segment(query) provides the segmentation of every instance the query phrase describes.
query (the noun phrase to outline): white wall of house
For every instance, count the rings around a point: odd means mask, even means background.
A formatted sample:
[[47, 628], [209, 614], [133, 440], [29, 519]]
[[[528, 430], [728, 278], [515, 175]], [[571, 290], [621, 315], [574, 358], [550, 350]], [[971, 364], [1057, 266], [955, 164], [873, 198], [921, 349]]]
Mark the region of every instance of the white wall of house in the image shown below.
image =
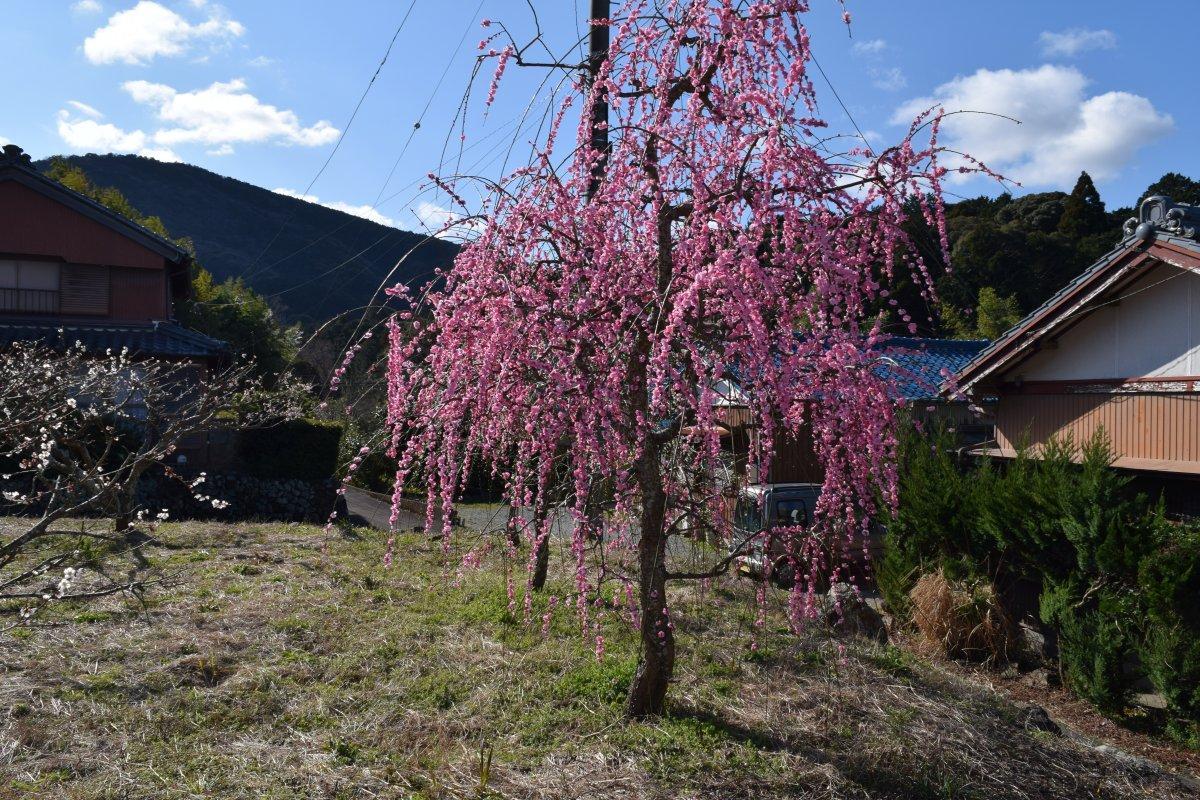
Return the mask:
[[1121, 291], [1121, 301], [1093, 311], [1058, 338], [1057, 347], [1044, 349], [1006, 374], [1006, 380], [1070, 380], [1200, 376], [1200, 274], [1163, 263], [1131, 286]]

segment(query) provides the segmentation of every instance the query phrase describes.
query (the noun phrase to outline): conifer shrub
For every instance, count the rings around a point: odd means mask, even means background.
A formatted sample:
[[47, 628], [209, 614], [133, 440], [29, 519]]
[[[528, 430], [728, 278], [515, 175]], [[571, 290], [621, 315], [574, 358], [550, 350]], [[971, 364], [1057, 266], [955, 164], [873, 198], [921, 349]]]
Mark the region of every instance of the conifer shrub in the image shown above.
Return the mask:
[[1139, 653], [1148, 675], [1167, 701], [1169, 712], [1180, 718], [1200, 723], [1200, 530], [1194, 529], [1165, 530], [1160, 546], [1141, 562], [1138, 577], [1140, 593], [1146, 614], [1144, 643]]
[[992, 477], [989, 465], [977, 471], [963, 471], [954, 457], [954, 438], [941, 427], [925, 433], [912, 424], [903, 427], [900, 442], [901, 476], [899, 484], [899, 505], [884, 534], [883, 556], [877, 568], [877, 582], [888, 606], [899, 616], [907, 617], [910, 610], [910, 592], [923, 574], [941, 571], [953, 579], [965, 578], [977, 572], [992, 550], [990, 542], [979, 534], [978, 517], [980, 497]]
[[[1200, 529], [1169, 522], [1161, 505], [1131, 490], [1129, 477], [1111, 468], [1114, 454], [1102, 430], [1081, 446], [1068, 439], [1051, 441], [1035, 454], [1023, 448], [1010, 463], [957, 464], [944, 434], [906, 436], [901, 447], [900, 507], [889, 524], [877, 577], [886, 602], [901, 621], [913, 621], [926, 641], [938, 641], [946, 654], [978, 657], [983, 649], [971, 637], [1013, 612], [1004, 606], [1005, 588], [1020, 584], [1039, 587], [1038, 618], [1057, 637], [1060, 675], [1070, 688], [1108, 714], [1120, 714], [1129, 702], [1133, 681], [1145, 675], [1165, 698], [1178, 738], [1200, 742]], [[995, 658], [1013, 649], [994, 647]]]
[[1064, 683], [1078, 695], [1108, 714], [1119, 714], [1127, 707], [1130, 696], [1133, 676], [1127, 673], [1126, 664], [1133, 647], [1126, 624], [1129, 611], [1114, 597], [1086, 597], [1080, 600], [1081, 588], [1070, 583], [1045, 589], [1040, 599], [1042, 620], [1057, 632], [1060, 675]]

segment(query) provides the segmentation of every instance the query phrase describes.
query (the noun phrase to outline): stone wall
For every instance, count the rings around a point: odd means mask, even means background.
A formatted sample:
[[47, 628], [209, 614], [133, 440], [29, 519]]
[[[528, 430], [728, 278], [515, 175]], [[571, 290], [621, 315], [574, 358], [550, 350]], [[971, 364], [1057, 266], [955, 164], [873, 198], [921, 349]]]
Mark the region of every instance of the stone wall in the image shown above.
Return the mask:
[[337, 494], [338, 483], [334, 480], [310, 481], [298, 479], [265, 479], [234, 472], [207, 474], [205, 482], [196, 487], [195, 492], [229, 505], [217, 508], [212, 503], [195, 499], [180, 482], [158, 475], [146, 476], [139, 486], [137, 498], [139, 504], [153, 513], [165, 508], [173, 519], [210, 519], [233, 520], [257, 519], [283, 521], [324, 522], [340, 498]]

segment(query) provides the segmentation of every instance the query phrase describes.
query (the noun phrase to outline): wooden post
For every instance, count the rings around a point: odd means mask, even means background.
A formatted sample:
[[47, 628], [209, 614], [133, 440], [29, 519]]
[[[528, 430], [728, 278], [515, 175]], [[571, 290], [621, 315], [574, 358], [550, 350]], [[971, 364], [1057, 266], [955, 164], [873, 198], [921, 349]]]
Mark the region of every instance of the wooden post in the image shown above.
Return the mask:
[[[600, 159], [593, 167], [588, 189], [588, 198], [592, 197], [598, 189], [604, 174], [610, 146], [608, 127], [609, 105], [603, 93], [596, 93], [590, 110], [591, 122], [591, 147], [602, 154]], [[607, 23], [611, 13], [611, 0], [591, 0], [589, 34], [589, 59], [588, 64], [590, 76], [593, 83], [608, 55], [610, 40], [610, 31]], [[605, 20], [605, 24], [596, 24], [596, 20]]]

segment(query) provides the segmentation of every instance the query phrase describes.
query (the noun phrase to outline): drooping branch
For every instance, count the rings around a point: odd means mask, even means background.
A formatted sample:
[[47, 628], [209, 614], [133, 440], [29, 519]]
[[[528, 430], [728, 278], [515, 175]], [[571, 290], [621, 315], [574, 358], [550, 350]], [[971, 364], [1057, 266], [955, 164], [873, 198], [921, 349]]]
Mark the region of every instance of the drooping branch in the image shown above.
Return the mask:
[[[396, 496], [412, 478], [424, 483], [430, 526], [439, 510], [444, 535], [467, 468], [480, 464], [502, 479], [508, 504], [547, 503], [554, 482], [569, 483], [573, 588], [585, 630], [602, 581], [622, 575], [640, 617], [644, 658], [630, 695], [631, 715], [659, 711], [674, 656], [667, 582], [720, 575], [770, 534], [738, 535], [723, 507], [738, 478], [721, 441], [723, 405], [714, 386], [735, 383], [755, 434], [753, 466], [767, 467], [777, 443], [808, 430], [825, 477], [812, 532], [815, 541], [860, 542], [894, 496], [893, 411], [885, 380], [872, 367], [884, 330], [876, 309], [890, 300], [890, 281], [910, 279], [927, 289], [928, 276], [904, 227], [913, 206], [940, 221], [937, 115], [921, 115], [900, 142], [857, 164], [831, 154], [808, 66], [807, 4], [785, 0], [688, 0], [667, 4], [627, 0], [610, 19], [608, 56], [567, 106], [584, 109], [567, 158], [554, 153], [562, 112], [528, 163], [488, 191], [487, 218], [437, 286], [393, 293], [411, 304], [392, 324], [387, 424], [398, 467]], [[707, 568], [668, 568], [670, 539], [684, 530], [719, 544]], [[601, 144], [588, 110], [606, 102], [612, 117]], [[604, 514], [591, 514], [598, 485], [608, 487]], [[545, 525], [520, 526], [532, 546], [544, 535]], [[812, 581], [798, 581], [794, 592], [812, 591]], [[527, 52], [508, 37], [520, 64]], [[794, 597], [788, 607], [797, 615], [806, 607]]]

